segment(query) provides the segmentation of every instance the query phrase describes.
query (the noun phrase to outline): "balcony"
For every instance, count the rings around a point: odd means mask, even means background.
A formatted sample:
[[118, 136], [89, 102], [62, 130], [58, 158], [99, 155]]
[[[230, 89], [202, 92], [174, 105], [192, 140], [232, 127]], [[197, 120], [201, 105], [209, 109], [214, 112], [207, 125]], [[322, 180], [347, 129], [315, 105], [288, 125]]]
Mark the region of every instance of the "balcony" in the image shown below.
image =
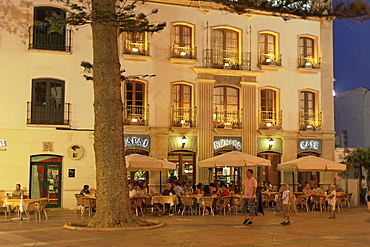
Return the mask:
[[170, 49], [170, 54], [171, 58], [170, 59], [172, 63], [177, 64], [184, 64], [191, 65], [195, 64], [196, 60], [196, 52], [197, 50], [195, 46], [195, 48], [189, 47], [184, 47], [172, 46]]
[[148, 124], [148, 110], [149, 110], [148, 106], [132, 105], [125, 105], [124, 108], [124, 125], [132, 125], [147, 126]]
[[56, 51], [71, 52], [72, 41], [71, 38], [72, 30], [62, 30], [62, 32], [54, 32], [48, 33], [48, 29], [40, 26], [30, 26], [29, 29], [29, 50], [47, 50]]
[[70, 110], [71, 104], [67, 103], [62, 104], [54, 102], [27, 102], [27, 124], [48, 125], [70, 125]]
[[281, 130], [282, 128], [282, 111], [259, 111], [259, 129], [274, 130]]
[[319, 131], [321, 130], [322, 120], [322, 113], [306, 113], [301, 111], [300, 114], [300, 130], [305, 131]]
[[185, 128], [196, 127], [196, 108], [191, 108], [177, 107], [173, 106], [171, 109], [171, 126], [176, 127], [183, 127]]
[[214, 111], [213, 118], [214, 126], [215, 128], [234, 129], [240, 129], [242, 126], [241, 120], [242, 118], [242, 110], [220, 110], [216, 108]]
[[123, 44], [123, 57], [127, 60], [144, 61], [148, 61], [146, 60], [150, 59], [149, 52], [149, 44], [138, 43], [134, 43], [126, 42], [126, 40]]
[[208, 68], [226, 69], [231, 70], [245, 70], [250, 71], [251, 69], [251, 57], [249, 52], [237, 52], [233, 51], [221, 50], [206, 49], [205, 52], [205, 67]]
[[261, 70], [265, 70], [276, 71], [282, 68], [282, 56], [281, 54], [277, 55], [273, 54], [259, 54], [258, 66]]
[[321, 56], [320, 58], [302, 57], [303, 56], [299, 57], [298, 66], [298, 70], [302, 73], [317, 73], [321, 71]]

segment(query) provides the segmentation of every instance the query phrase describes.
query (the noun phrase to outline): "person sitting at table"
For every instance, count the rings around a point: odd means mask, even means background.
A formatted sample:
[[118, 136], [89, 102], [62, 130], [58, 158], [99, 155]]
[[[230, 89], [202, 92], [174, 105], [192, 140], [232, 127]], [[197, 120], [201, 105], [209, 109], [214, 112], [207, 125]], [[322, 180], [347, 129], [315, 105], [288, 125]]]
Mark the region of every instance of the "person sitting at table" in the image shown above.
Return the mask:
[[193, 193], [193, 189], [189, 182], [187, 180], [184, 187], [185, 196], [186, 195], [192, 195]]
[[145, 188], [144, 189], [144, 185], [140, 183], [138, 186], [139, 189], [138, 190], [136, 194], [137, 197], [145, 198], [149, 198], [152, 196], [148, 195], [148, 194]]
[[228, 189], [226, 184], [225, 183], [221, 183], [221, 194], [220, 192], [219, 196], [230, 196], [231, 194], [230, 190]]
[[132, 198], [136, 196], [137, 195], [137, 191], [131, 183], [129, 183], [129, 197]]
[[196, 187], [196, 190], [192, 193], [195, 194], [203, 194], [204, 193], [202, 189], [203, 186], [202, 183], [198, 183]]
[[314, 183], [312, 191], [312, 194], [322, 194], [323, 192], [323, 190], [319, 187], [318, 187], [317, 183]]
[[185, 184], [184, 182], [178, 183], [179, 182], [175, 182], [175, 185], [174, 190], [176, 195], [179, 196], [184, 195], [184, 191], [183, 187]]
[[[166, 196], [170, 196], [175, 195], [175, 191], [172, 189], [172, 185], [169, 183], [167, 183], [165, 188], [162, 193], [162, 195]], [[172, 214], [173, 216], [172, 206], [171, 208], [170, 203], [165, 203], [166, 212], [169, 212], [170, 217]]]
[[16, 188], [12, 194], [12, 197], [23, 197], [24, 193], [25, 192], [21, 189], [21, 185], [20, 184], [16, 184]]
[[210, 189], [213, 194], [216, 194], [217, 190], [217, 188], [215, 184], [214, 183], [210, 183], [209, 186]]
[[91, 193], [89, 189], [89, 185], [84, 185], [82, 190], [80, 191], [80, 195], [84, 195], [84, 196], [88, 194], [92, 194]]
[[309, 184], [306, 184], [305, 188], [302, 190], [303, 195], [311, 195], [312, 191]]

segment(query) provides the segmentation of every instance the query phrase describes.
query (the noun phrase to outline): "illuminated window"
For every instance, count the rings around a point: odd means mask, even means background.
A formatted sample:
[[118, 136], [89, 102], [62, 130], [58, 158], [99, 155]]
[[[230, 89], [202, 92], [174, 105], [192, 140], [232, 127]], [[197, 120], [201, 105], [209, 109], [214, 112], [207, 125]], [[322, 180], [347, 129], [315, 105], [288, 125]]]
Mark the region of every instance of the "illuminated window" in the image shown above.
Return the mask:
[[146, 41], [146, 33], [130, 33], [124, 32], [123, 35], [123, 44], [124, 42], [123, 52], [124, 54], [143, 55], [149, 55], [148, 45]]

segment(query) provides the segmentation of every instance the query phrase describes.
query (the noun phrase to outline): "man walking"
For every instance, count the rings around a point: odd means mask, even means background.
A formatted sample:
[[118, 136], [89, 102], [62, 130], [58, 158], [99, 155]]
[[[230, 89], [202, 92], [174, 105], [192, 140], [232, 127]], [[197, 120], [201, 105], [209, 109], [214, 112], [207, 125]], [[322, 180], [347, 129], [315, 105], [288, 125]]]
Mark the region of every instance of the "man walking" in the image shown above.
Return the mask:
[[244, 214], [245, 218], [243, 224], [252, 225], [253, 225], [254, 214], [254, 201], [256, 197], [257, 180], [253, 177], [253, 170], [248, 168], [247, 173], [247, 177], [243, 182], [243, 197], [241, 205], [241, 213]]

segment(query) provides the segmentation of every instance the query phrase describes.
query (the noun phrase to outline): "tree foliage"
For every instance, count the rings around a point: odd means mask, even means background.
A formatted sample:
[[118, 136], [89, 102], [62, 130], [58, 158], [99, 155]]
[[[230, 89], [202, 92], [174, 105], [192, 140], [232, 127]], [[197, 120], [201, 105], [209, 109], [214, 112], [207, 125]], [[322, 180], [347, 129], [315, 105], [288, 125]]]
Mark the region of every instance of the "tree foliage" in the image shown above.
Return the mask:
[[246, 14], [253, 13], [257, 11], [266, 12], [270, 12], [276, 15], [280, 15], [285, 19], [289, 19], [295, 16], [303, 18], [314, 17], [330, 19], [337, 18], [343, 20], [348, 20], [354, 23], [362, 23], [362, 22], [370, 19], [370, 5], [364, 0], [355, 0], [347, 2], [340, 0], [333, 3], [331, 0], [212, 0], [210, 1], [222, 5], [221, 9], [240, 14]]
[[345, 153], [349, 154], [347, 156], [346, 155], [344, 160], [347, 165], [347, 170], [350, 169], [352, 169], [353, 170], [355, 166], [362, 166], [365, 170], [369, 172], [370, 170], [370, 147], [368, 148], [359, 147], [355, 149], [352, 152], [347, 149], [346, 148]]

